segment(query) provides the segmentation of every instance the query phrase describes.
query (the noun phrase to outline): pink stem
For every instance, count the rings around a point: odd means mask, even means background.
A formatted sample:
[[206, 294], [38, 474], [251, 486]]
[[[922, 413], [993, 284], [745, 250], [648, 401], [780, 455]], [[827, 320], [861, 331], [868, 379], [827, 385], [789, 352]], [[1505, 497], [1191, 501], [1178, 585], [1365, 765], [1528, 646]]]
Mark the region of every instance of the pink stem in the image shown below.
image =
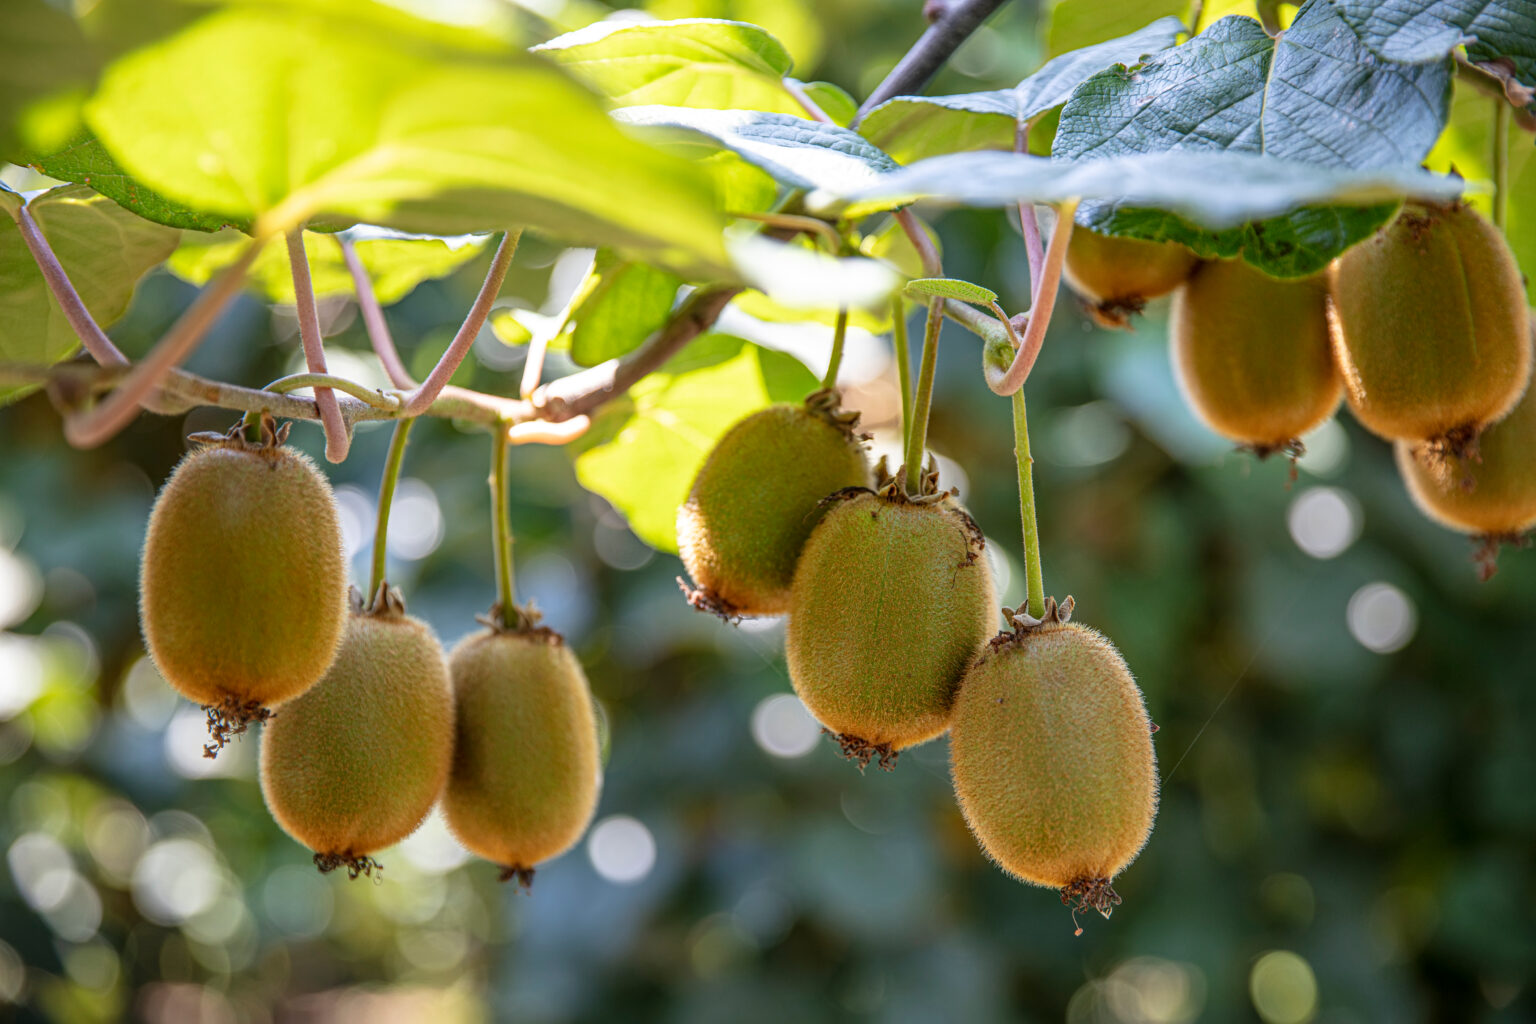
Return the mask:
[[[1038, 302], [1040, 293], [1041, 272], [1044, 255], [1039, 225], [1033, 204], [1020, 201], [1018, 207], [1021, 229], [1025, 242], [1030, 273], [1031, 295], [1031, 306]], [[1016, 129], [1015, 152], [1023, 154], [1028, 153], [1028, 138], [1030, 127], [1028, 122], [1021, 122]]]
[[[286, 237], [295, 292], [296, 310], [301, 340], [308, 370], [312, 373], [328, 373], [315, 298], [301, 229], [293, 229]], [[313, 391], [326, 439], [326, 459], [334, 464], [344, 461], [350, 448], [350, 438], [334, 392], [330, 387], [315, 387]]]
[[417, 387], [417, 383], [407, 370], [401, 360], [367, 272], [363, 267], [350, 240], [341, 234], [336, 237], [353, 282], [357, 301], [369, 339], [389, 378], [396, 388], [408, 390]]
[[943, 273], [940, 257], [936, 249], [908, 207], [893, 211], [893, 216], [901, 226], [919, 254], [925, 273], [931, 277], [940, 277]]
[[834, 123], [832, 118], [807, 94], [800, 83], [786, 77], [781, 80], [784, 88], [794, 100], [802, 106], [813, 120], [829, 124]]
[[97, 324], [85, 305], [27, 207], [23, 206], [16, 212], [16, 219], [23, 241], [37, 264], [51, 293], [61, 308], [67, 320], [88, 352], [99, 364], [109, 366], [126, 366], [129, 361]]
[[1062, 204], [1043, 263], [1035, 291], [1036, 299], [1031, 308], [1023, 340], [1008, 370], [996, 382], [988, 374], [988, 386], [998, 395], [1011, 396], [1023, 386], [1039, 354], [1053, 311], [1068, 243], [1070, 239], [1077, 202], [1073, 200]]
[[506, 233], [494, 257], [486, 278], [460, 329], [425, 381], [407, 396], [403, 416], [418, 416], [428, 408], [447, 384], [466, 356], [487, 318], [515, 254], [522, 231], [518, 229]]

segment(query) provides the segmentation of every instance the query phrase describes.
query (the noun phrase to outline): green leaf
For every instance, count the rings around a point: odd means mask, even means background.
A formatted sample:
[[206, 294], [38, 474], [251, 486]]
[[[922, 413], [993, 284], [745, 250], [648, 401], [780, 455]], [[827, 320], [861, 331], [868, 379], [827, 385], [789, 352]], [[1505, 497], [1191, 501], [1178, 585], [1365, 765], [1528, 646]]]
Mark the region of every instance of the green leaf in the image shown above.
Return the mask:
[[248, 232], [250, 220], [205, 213], [169, 199], [127, 175], [96, 138], [88, 133], [47, 156], [33, 161], [32, 165], [43, 173], [60, 180], [87, 185], [138, 215], [154, 222], [172, 227], [208, 232], [231, 226]]
[[802, 243], [782, 243], [754, 234], [732, 240], [730, 251], [743, 280], [757, 287], [782, 306], [807, 310], [845, 307], [882, 310], [900, 284], [898, 273], [886, 263], [863, 257], [834, 258], [810, 245]]
[[920, 300], [932, 298], [951, 298], [966, 302], [984, 305], [989, 305], [997, 300], [997, 293], [965, 280], [945, 278], [918, 278], [907, 282], [903, 291], [907, 297]]
[[785, 90], [781, 81], [793, 65], [788, 53], [774, 37], [754, 24], [716, 19], [685, 19], [653, 22], [604, 21], [553, 39], [533, 50], [562, 64], [620, 106], [655, 104], [703, 108], [764, 110], [804, 116], [801, 107]]
[[[925, 272], [922, 255], [914, 245], [899, 221], [894, 216], [887, 219], [881, 227], [860, 239], [859, 250], [861, 254], [888, 262], [907, 277], [921, 277]], [[942, 246], [940, 238], [930, 225], [920, 218], [914, 217], [920, 229], [927, 237], [935, 252], [942, 254]]]
[[[385, 306], [401, 300], [424, 280], [445, 277], [478, 255], [485, 245], [486, 238], [450, 240], [405, 236], [397, 237], [361, 237], [353, 242], [360, 261], [367, 271], [379, 302]], [[226, 231], [212, 235], [188, 232], [166, 266], [176, 276], [201, 287], [240, 256], [250, 239], [238, 232]], [[336, 234], [305, 232], [303, 238], [316, 298], [355, 294]], [[291, 269], [286, 246], [267, 245], [248, 271], [245, 286], [269, 302], [292, 304], [295, 300]]]
[[1339, 0], [1332, 0], [1332, 5], [1371, 51], [1388, 60], [1415, 63], [1442, 60], [1465, 43], [1468, 57], [1473, 63], [1509, 58], [1517, 79], [1528, 88], [1536, 88], [1536, 4], [1529, 0]]
[[20, 159], [22, 154], [53, 149], [68, 140], [79, 128], [79, 108], [96, 76], [98, 58], [73, 18], [41, 0], [9, 0], [0, 23], [0, 159]]
[[1122, 36], [1163, 17], [1174, 16], [1184, 19], [1191, 5], [1189, 0], [1117, 0], [1113, 3], [1106, 3], [1102, 0], [1058, 0], [1051, 8], [1047, 48], [1052, 55], [1061, 55], [1093, 45], [1117, 36]]
[[1183, 26], [1177, 18], [1165, 17], [1128, 35], [1068, 53], [1051, 60], [1012, 89], [932, 97], [902, 95], [873, 109], [860, 124], [859, 132], [902, 164], [938, 154], [984, 149], [1013, 150], [1017, 127], [1066, 102], [1075, 88], [1091, 76], [1113, 66], [1135, 64], [1145, 56], [1173, 46]]
[[848, 127], [857, 115], [858, 103], [847, 91], [832, 83], [820, 81], [806, 83], [800, 83], [803, 90], [837, 126]]
[[615, 113], [616, 118], [630, 124], [684, 129], [730, 151], [767, 172], [783, 186], [810, 191], [821, 189], [840, 196], [874, 182], [899, 165], [852, 130], [782, 114], [737, 110], [698, 110], [672, 106], [633, 107]]
[[[102, 327], [109, 326], [125, 313], [139, 279], [174, 250], [178, 232], [143, 220], [83, 186], [66, 185], [36, 196], [27, 206], [91, 314]], [[15, 220], [9, 215], [0, 218], [0, 361], [31, 365], [50, 365], [75, 353], [80, 342], [52, 295], [23, 241]], [[35, 388], [0, 388], [0, 402], [11, 401]], [[0, 190], [0, 202], [9, 212], [20, 207], [17, 194]]]
[[[767, 323], [787, 323], [792, 324], [817, 323], [830, 328], [835, 325], [840, 310], [831, 306], [812, 309], [798, 308], [776, 301], [757, 289], [746, 289], [732, 300], [731, 307], [746, 315]], [[872, 310], [852, 309], [847, 311], [849, 326], [876, 334], [885, 333], [891, 329], [889, 308]]]
[[722, 217], [712, 208], [710, 182], [699, 170], [626, 134], [608, 118], [597, 98], [545, 61], [521, 54], [488, 55], [383, 30], [374, 20], [280, 5], [236, 5], [210, 15], [163, 42], [135, 52], [109, 68], [85, 113], [92, 130], [125, 171], [176, 202], [230, 218], [256, 220], [261, 233], [276, 232], [323, 217], [379, 224], [415, 233], [449, 235], [524, 225], [577, 241], [605, 243], [691, 273], [712, 274], [723, 268]]
[[575, 325], [570, 338], [571, 357], [577, 365], [591, 366], [623, 355], [637, 347], [668, 321], [682, 279], [668, 271], [625, 260], [610, 250], [599, 251], [567, 319]]
[[774, 402], [799, 400], [818, 386], [815, 377], [793, 358], [723, 334], [702, 335], [659, 370], [637, 383], [624, 399], [609, 404], [598, 416], [590, 433], [577, 444], [576, 475], [583, 487], [605, 498], [626, 516], [632, 529], [645, 542], [661, 550], [676, 552], [675, 518], [703, 461], [718, 439], [740, 418]]

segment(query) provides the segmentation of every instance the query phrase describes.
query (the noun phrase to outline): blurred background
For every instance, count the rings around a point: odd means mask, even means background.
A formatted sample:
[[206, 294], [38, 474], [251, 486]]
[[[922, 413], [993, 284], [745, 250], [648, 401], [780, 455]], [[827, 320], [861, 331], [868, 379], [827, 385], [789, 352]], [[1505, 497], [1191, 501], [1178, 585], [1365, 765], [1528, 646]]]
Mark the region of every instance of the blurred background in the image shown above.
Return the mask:
[[[201, 758], [202, 713], [169, 690], [143, 655], [136, 614], [136, 566], [149, 506], [193, 431], [226, 429], [232, 414], [206, 409], [176, 421], [146, 416], [101, 450], [73, 452], [41, 394], [0, 412], [0, 1021], [955, 1021], [1192, 1022], [1522, 1021], [1536, 1019], [1536, 552], [1508, 550], [1494, 579], [1478, 583], [1466, 541], [1426, 522], [1409, 504], [1386, 448], [1343, 415], [1311, 435], [1294, 484], [1282, 459], [1259, 464], [1205, 431], [1181, 403], [1167, 360], [1164, 304], [1154, 304], [1129, 334], [1100, 331], [1065, 297], [1028, 390], [1047, 592], [1077, 598], [1077, 617], [1111, 636], [1137, 675], [1156, 723], [1163, 803], [1151, 844], [1115, 884], [1126, 901], [1111, 920], [1087, 919], [1080, 939], [1054, 893], [1011, 882], [978, 853], [950, 796], [945, 740], [909, 751], [889, 775], [843, 762], [788, 690], [779, 620], [728, 625], [690, 610], [677, 591], [678, 560], [647, 548], [608, 504], [578, 486], [567, 451], [530, 445], [511, 455], [518, 584], [580, 653], [603, 711], [607, 763], [599, 815], [583, 844], [540, 870], [531, 895], [497, 884], [495, 867], [467, 858], [436, 818], [383, 859], [382, 881], [322, 876], [262, 809], [251, 735], [211, 762]], [[392, 522], [389, 577], [450, 645], [493, 600], [485, 435], [426, 420], [413, 433]], [[930, 443], [987, 535], [1006, 604], [1023, 598], [1009, 403], [985, 392], [974, 337], [945, 328]], [[656, 16], [726, 16], [761, 23], [788, 44], [800, 74], [866, 94], [923, 28], [912, 0], [652, 0]], [[1063, 38], [1088, 5], [1065, 0], [1051, 35], [1030, 2], [1011, 3], [961, 49], [930, 92], [1010, 86], [1050, 54], [1134, 28], [1178, 5], [1127, 4]], [[253, 387], [301, 366], [293, 312], [242, 298], [188, 368]], [[937, 218], [949, 273], [996, 287], [1009, 310], [1026, 307], [1023, 245], [1001, 215], [952, 211]], [[485, 271], [484, 251], [451, 277], [427, 283], [388, 312], [406, 359], [421, 374], [445, 347]], [[348, 462], [330, 468], [361, 583], [388, 428], [363, 425]], [[589, 256], [527, 238], [504, 291], [507, 304], [550, 314], [562, 307]], [[895, 374], [885, 339], [856, 334], [846, 366], [849, 398], [884, 445], [897, 434]], [[111, 334], [132, 356], [145, 352], [196, 291], [158, 270]], [[382, 382], [352, 305], [326, 305], [332, 372]], [[457, 382], [513, 394], [524, 355], [485, 332]], [[825, 328], [761, 324], [734, 313], [722, 329], [824, 356]], [[552, 33], [602, 16], [601, 5], [528, 0]], [[319, 428], [298, 424], [291, 440], [320, 459]], [[549, 375], [572, 369], [556, 351]]]

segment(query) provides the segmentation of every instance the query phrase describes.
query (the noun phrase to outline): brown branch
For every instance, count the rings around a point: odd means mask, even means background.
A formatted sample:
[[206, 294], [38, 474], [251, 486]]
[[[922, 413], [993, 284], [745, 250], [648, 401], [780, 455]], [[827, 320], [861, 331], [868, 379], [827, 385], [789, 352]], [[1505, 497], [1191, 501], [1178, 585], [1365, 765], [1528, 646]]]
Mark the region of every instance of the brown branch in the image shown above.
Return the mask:
[[895, 96], [910, 94], [922, 88], [970, 35], [1002, 4], [1005, 0], [960, 0], [946, 6], [941, 17], [931, 25], [896, 66], [861, 105], [853, 121], [853, 127], [873, 108]]

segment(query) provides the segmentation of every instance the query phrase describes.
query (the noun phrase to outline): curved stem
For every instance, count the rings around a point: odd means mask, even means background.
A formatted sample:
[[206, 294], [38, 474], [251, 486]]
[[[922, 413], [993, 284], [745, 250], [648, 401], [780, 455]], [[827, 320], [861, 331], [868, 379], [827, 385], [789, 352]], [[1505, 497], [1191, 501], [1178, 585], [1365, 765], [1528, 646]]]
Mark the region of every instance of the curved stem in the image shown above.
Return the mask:
[[395, 426], [381, 480], [372, 557], [372, 564], [369, 589], [367, 594], [368, 602], [372, 601], [385, 581], [388, 525], [392, 502], [403, 460], [409, 434], [416, 420], [411, 418], [398, 420]]
[[1029, 614], [1038, 619], [1045, 615], [1044, 592], [1032, 475], [1032, 461], [1028, 432], [1024, 392], [1020, 389], [1012, 394], [1012, 406], [1023, 537], [1023, 547], [1027, 584], [1027, 609]]
[[[1033, 203], [1020, 201], [1017, 206], [1030, 274], [1031, 307], [1038, 301], [1040, 279], [1044, 256], [1039, 224]], [[1031, 126], [1028, 121], [1021, 121], [1016, 125], [1015, 152], [1025, 155], [1028, 151], [1028, 140]]]
[[418, 415], [426, 410], [443, 390], [466, 356], [487, 318], [516, 252], [522, 232], [521, 228], [506, 232], [495, 254], [485, 280], [460, 329], [425, 381], [406, 398], [405, 415]]
[[911, 424], [907, 435], [905, 485], [908, 494], [915, 497], [921, 494], [922, 458], [925, 449], [928, 421], [932, 400], [932, 393], [935, 374], [938, 338], [943, 321], [942, 312], [944, 299], [934, 298], [929, 300], [922, 358]]
[[910, 358], [905, 303], [899, 294], [892, 298], [893, 347], [897, 366], [901, 405], [902, 441], [904, 450], [910, 436], [912, 412], [911, 379]]
[[371, 345], [394, 386], [406, 390], [417, 388], [417, 383], [404, 366], [397, 349], [366, 270], [362, 265], [351, 240], [337, 234], [336, 239], [353, 282], [356, 298]]
[[27, 207], [23, 206], [16, 211], [15, 218], [23, 241], [39, 269], [50, 292], [58, 303], [65, 317], [87, 351], [98, 363], [108, 366], [126, 366], [130, 361], [104, 333], [88, 310]]
[[250, 266], [266, 241], [259, 237], [252, 240], [235, 262], [228, 267], [199, 295], [147, 356], [137, 364], [117, 389], [88, 411], [67, 417], [64, 426], [65, 438], [76, 448], [96, 447], [115, 435], [135, 417], [139, 406], [172, 370], [189, 356], [238, 291]]
[[492, 462], [490, 485], [492, 493], [493, 549], [495, 559], [500, 617], [503, 626], [510, 628], [518, 618], [515, 603], [512, 545], [513, 541], [508, 504], [507, 470], [508, 436], [505, 426], [499, 426], [493, 431]]
[[827, 389], [835, 388], [838, 374], [842, 360], [848, 323], [848, 311], [845, 307], [839, 309], [836, 318], [828, 367], [822, 382], [822, 388]]
[[[316, 374], [326, 374], [327, 369], [315, 298], [301, 228], [287, 232], [286, 239], [295, 294], [295, 305], [301, 341], [308, 370]], [[326, 459], [334, 464], [344, 461], [350, 448], [350, 435], [341, 415], [335, 394], [329, 387], [315, 387], [314, 393], [326, 439]]]
[[1004, 396], [1012, 395], [1020, 389], [1027, 378], [1038, 356], [1052, 315], [1068, 244], [1070, 240], [1077, 201], [1073, 200], [1062, 204], [1041, 271], [1023, 340], [1006, 372], [996, 380], [991, 372], [987, 373], [987, 384], [994, 393]]
[[398, 394], [388, 394], [336, 375], [313, 373], [300, 373], [279, 378], [266, 385], [262, 390], [284, 394], [304, 388], [326, 388], [344, 392], [374, 408], [386, 410], [396, 410], [402, 408], [402, 400]]
[[1492, 219], [1495, 226], [1502, 230], [1506, 220], [1509, 188], [1508, 173], [1508, 142], [1510, 115], [1510, 104], [1501, 97], [1494, 99], [1495, 111], [1493, 135], [1493, 165], [1494, 187]]

